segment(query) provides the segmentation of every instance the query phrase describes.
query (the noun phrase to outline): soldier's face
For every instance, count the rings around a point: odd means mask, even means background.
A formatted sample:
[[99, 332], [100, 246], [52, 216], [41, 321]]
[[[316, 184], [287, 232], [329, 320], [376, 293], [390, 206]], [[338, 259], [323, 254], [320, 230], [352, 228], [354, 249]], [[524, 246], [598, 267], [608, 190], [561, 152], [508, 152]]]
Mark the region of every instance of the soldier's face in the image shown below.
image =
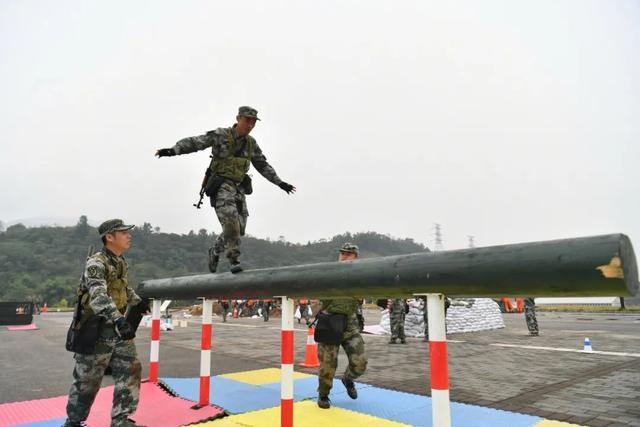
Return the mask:
[[345, 252], [340, 252], [339, 255], [339, 261], [348, 261], [357, 259], [357, 255], [355, 253]]
[[110, 250], [119, 255], [129, 249], [131, 241], [131, 236], [129, 231], [116, 231], [113, 233], [105, 235]]
[[243, 116], [237, 116], [237, 120], [236, 131], [239, 136], [244, 136], [248, 135], [255, 126], [257, 119]]

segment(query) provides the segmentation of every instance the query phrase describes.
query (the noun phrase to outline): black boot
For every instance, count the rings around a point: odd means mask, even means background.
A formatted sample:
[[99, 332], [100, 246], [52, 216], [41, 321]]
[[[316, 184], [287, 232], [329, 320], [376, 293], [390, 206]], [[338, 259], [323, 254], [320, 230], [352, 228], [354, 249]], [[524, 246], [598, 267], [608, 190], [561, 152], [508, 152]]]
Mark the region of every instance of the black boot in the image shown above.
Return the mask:
[[330, 398], [329, 400], [328, 396], [319, 396], [317, 402], [318, 406], [323, 409], [329, 409], [331, 405]]
[[357, 390], [353, 381], [353, 380], [342, 378], [342, 382], [345, 387], [347, 391], [347, 393], [351, 399], [357, 399], [358, 395]]
[[210, 247], [208, 251], [208, 266], [211, 273], [216, 273], [218, 264], [219, 262], [219, 255], [215, 253], [214, 247]]
[[231, 268], [230, 270], [232, 274], [236, 274], [241, 272], [244, 270], [243, 269], [240, 262], [237, 258], [234, 258], [230, 259], [231, 264]]

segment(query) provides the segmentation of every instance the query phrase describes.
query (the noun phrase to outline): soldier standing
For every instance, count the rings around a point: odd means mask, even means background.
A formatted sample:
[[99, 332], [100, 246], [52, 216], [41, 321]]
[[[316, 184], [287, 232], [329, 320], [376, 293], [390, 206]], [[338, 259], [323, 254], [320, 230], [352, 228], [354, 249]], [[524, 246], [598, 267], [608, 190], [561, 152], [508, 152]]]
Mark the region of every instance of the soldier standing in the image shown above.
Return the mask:
[[[365, 372], [367, 364], [367, 356], [365, 350], [364, 341], [360, 333], [356, 314], [358, 306], [358, 300], [354, 298], [346, 299], [329, 299], [321, 300], [322, 310], [328, 313], [342, 314], [347, 316], [347, 324], [342, 339], [341, 345], [345, 352], [349, 362], [342, 379], [344, 385], [350, 398], [356, 399], [358, 395], [353, 381]], [[318, 343], [318, 353], [320, 364], [319, 370], [318, 407], [325, 409], [330, 408], [329, 394], [333, 384], [333, 380], [337, 366], [339, 346], [325, 343]], [[359, 250], [357, 246], [346, 242], [340, 249], [339, 261], [349, 261], [357, 259]]]
[[529, 297], [524, 299], [524, 310], [527, 327], [531, 336], [538, 336], [539, 332], [537, 320], [535, 312], [535, 302], [533, 298]]
[[306, 324], [309, 324], [309, 307], [310, 307], [308, 299], [300, 299], [299, 302], [298, 308], [300, 312], [301, 318], [297, 320], [299, 324], [304, 317]]
[[227, 318], [229, 311], [229, 304], [228, 300], [221, 300], [220, 303], [222, 308], [223, 314], [223, 323], [225, 323], [227, 322]]
[[396, 344], [397, 339], [400, 339], [402, 344], [406, 344], [406, 339], [404, 330], [405, 316], [408, 309], [407, 303], [403, 299], [393, 298], [388, 305], [389, 309], [390, 320], [391, 338], [389, 342], [391, 344]]
[[129, 230], [135, 226], [125, 225], [121, 219], [112, 219], [101, 224], [98, 229], [104, 245], [101, 251], [94, 254], [87, 259], [85, 270], [78, 293], [84, 312], [100, 318], [94, 354], [74, 354], [75, 364], [72, 383], [67, 404], [67, 419], [63, 427], [82, 426], [87, 418], [99, 388], [106, 368], [110, 366], [115, 385], [111, 418], [111, 427], [129, 427], [136, 426], [135, 422], [128, 417], [135, 412], [138, 404], [141, 375], [141, 364], [138, 359], [134, 340], [135, 332], [124, 316], [127, 306], [135, 306], [142, 300], [128, 284], [128, 265], [122, 254], [131, 247]]
[[281, 180], [262, 152], [255, 139], [249, 135], [258, 120], [256, 109], [246, 106], [241, 106], [236, 117], [237, 122], [232, 127], [213, 130], [203, 135], [185, 138], [179, 141], [171, 148], [158, 149], [156, 153], [158, 157], [181, 155], [212, 148], [212, 160], [206, 174], [206, 179], [202, 189], [210, 198], [211, 203], [222, 226], [222, 231], [209, 251], [209, 268], [211, 272], [216, 273], [220, 255], [226, 250], [226, 255], [231, 265], [231, 273], [243, 271], [239, 261], [240, 251], [240, 237], [244, 235], [248, 213], [245, 194], [252, 194], [251, 180], [247, 173], [251, 165], [268, 180], [289, 194], [297, 191], [294, 186]]

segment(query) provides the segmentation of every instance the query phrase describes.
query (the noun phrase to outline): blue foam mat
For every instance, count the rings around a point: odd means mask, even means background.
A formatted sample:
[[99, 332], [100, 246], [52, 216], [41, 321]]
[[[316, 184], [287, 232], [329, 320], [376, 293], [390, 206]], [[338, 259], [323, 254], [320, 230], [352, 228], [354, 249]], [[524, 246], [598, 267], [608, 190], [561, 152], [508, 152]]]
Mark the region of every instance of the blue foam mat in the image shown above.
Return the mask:
[[[358, 400], [352, 400], [345, 393], [330, 397], [334, 406], [374, 416], [412, 425], [430, 427], [432, 423], [432, 413], [431, 398], [423, 396], [375, 387], [371, 386], [360, 390]], [[465, 427], [469, 426], [480, 427], [530, 427], [543, 418], [455, 402], [451, 402], [451, 421], [453, 427]]]
[[[317, 398], [318, 394], [317, 387], [318, 389], [318, 378], [314, 376], [315, 377], [310, 377], [294, 380], [294, 401], [298, 401]], [[331, 395], [346, 394], [346, 390], [340, 379], [334, 379]], [[266, 389], [273, 390], [280, 394], [280, 383], [268, 383], [260, 386]], [[359, 390], [366, 387], [371, 387], [367, 384], [359, 383], [355, 383], [357, 389]]]
[[21, 424], [12, 425], [11, 427], [59, 427], [63, 425], [66, 419], [67, 418], [56, 418], [54, 419], [34, 422]]
[[[262, 387], [220, 377], [211, 377], [210, 388], [210, 403], [221, 407], [231, 413], [241, 413], [274, 407], [280, 405], [280, 395]], [[161, 381], [180, 397], [196, 402], [199, 400], [199, 378], [161, 378]]]

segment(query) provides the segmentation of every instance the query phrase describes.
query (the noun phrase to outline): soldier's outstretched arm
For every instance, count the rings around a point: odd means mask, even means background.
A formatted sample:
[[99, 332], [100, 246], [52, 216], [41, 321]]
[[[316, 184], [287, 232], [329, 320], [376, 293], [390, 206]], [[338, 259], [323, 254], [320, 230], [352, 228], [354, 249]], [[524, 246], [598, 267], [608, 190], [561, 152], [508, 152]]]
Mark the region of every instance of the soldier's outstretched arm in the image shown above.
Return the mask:
[[87, 282], [86, 286], [90, 297], [89, 304], [95, 315], [101, 316], [109, 320], [115, 321], [122, 316], [111, 298], [107, 293], [106, 272], [105, 266], [99, 261], [91, 258], [87, 263], [85, 275]]
[[252, 164], [258, 172], [268, 180], [288, 193], [292, 193], [296, 191], [295, 187], [281, 180], [278, 176], [275, 170], [268, 162], [265, 156], [256, 142], [253, 150], [253, 154], [251, 160]]
[[207, 134], [184, 138], [177, 142], [173, 147], [169, 148], [158, 149], [156, 152], [156, 156], [161, 157], [165, 157], [186, 154], [202, 150], [211, 147], [214, 139], [213, 136], [213, 132], [208, 132]]

